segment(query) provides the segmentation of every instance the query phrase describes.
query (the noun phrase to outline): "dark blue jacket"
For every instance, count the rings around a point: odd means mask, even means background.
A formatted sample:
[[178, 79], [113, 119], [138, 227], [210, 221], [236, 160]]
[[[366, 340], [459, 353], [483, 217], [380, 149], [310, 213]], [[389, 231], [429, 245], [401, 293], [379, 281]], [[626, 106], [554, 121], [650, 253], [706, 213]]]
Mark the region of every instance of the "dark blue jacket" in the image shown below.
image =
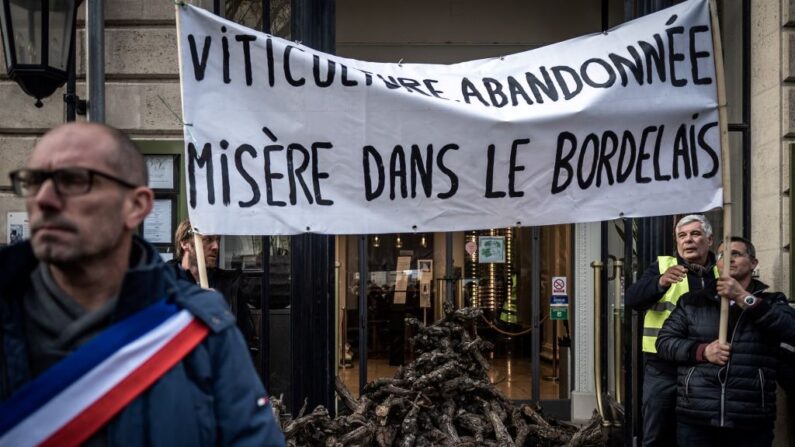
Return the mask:
[[[283, 446], [285, 441], [273, 415], [271, 404], [259, 407], [258, 402], [266, 393], [255, 371], [243, 339], [228, 308], [218, 293], [202, 289], [187, 281], [177, 279], [152, 246], [138, 238], [138, 246], [144, 247], [146, 262], [142, 267], [129, 269], [124, 279], [113, 319], [120, 320], [164, 297], [190, 312], [211, 329], [205, 340], [147, 390], [125, 407], [107, 426], [107, 435], [111, 446], [210, 446], [214, 445], [257, 446]], [[0, 249], [0, 401], [6, 400], [13, 392], [31, 380], [28, 364], [21, 301], [31, 284], [30, 277], [38, 262], [34, 256], [29, 242]]]
[[680, 298], [675, 309], [663, 325], [657, 340], [658, 357], [678, 363], [677, 398], [677, 415], [689, 424], [745, 429], [771, 429], [776, 416], [776, 392], [777, 370], [782, 342], [795, 343], [795, 310], [789, 306], [783, 294], [763, 292], [768, 286], [754, 279], [748, 289], [762, 301], [753, 308], [742, 309], [735, 305], [730, 307], [728, 334], [731, 347], [730, 361], [724, 366], [708, 363], [703, 357], [703, 346], [712, 342], [718, 338], [721, 302], [714, 287], [690, 292]]

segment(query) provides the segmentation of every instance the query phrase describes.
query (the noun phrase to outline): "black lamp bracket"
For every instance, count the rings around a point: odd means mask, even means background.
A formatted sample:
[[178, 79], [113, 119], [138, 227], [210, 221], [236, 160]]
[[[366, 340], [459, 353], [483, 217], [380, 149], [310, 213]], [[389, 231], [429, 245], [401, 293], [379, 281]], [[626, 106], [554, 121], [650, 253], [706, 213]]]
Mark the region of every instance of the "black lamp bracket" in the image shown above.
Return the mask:
[[88, 103], [88, 100], [80, 99], [78, 95], [76, 94], [65, 93], [63, 96], [65, 104], [73, 104], [75, 108], [75, 113], [78, 115], [86, 115]]

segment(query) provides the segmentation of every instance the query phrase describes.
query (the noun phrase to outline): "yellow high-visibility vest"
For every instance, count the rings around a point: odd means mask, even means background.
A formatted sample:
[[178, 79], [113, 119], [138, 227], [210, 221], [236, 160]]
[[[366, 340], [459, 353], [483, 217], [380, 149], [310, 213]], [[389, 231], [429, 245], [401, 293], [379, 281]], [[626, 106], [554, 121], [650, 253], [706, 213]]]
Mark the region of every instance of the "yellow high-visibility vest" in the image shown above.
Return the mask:
[[[642, 352], [656, 353], [656, 342], [659, 332], [662, 327], [664, 322], [675, 308], [679, 298], [689, 291], [689, 282], [686, 277], [685, 279], [677, 283], [672, 284], [660, 300], [647, 310], [644, 320], [642, 343]], [[658, 260], [660, 275], [664, 274], [670, 267], [678, 264], [677, 258], [670, 256], [658, 256]], [[713, 272], [716, 278], [720, 276], [717, 267], [713, 267]]]

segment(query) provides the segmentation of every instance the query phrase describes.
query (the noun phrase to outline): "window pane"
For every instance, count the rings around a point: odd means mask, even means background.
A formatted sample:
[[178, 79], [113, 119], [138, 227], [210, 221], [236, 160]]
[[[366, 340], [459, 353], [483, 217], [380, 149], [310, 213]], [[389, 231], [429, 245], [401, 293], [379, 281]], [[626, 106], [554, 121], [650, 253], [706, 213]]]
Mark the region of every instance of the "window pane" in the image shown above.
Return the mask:
[[13, 24], [13, 30], [16, 53], [17, 63], [22, 64], [40, 64], [42, 55], [41, 52], [41, 46], [42, 16], [40, 7], [36, 7], [32, 1], [30, 5], [21, 6], [13, 2], [10, 6], [11, 19]]
[[270, 309], [284, 309], [289, 307], [290, 303], [290, 287], [291, 269], [290, 236], [271, 236], [269, 239], [270, 243], [269, 254]]
[[[3, 41], [3, 48], [4, 56], [6, 64], [6, 68], [11, 67], [11, 57], [9, 43], [8, 39], [5, 37], [5, 33], [7, 30], [3, 29], [3, 35], [0, 37]], [[5, 8], [0, 7], [0, 20], [2, 23], [6, 23]]]
[[66, 71], [67, 67], [69, 52], [69, 44], [71, 40], [71, 33], [68, 32], [73, 27], [74, 9], [74, 1], [50, 0], [49, 27], [49, 56], [48, 65], [55, 68]]
[[720, 22], [724, 60], [724, 68], [726, 81], [727, 109], [728, 118], [730, 123], [742, 123], [742, 106], [743, 78], [742, 74], [743, 64], [742, 5], [743, 1], [722, 1], [720, 8]]
[[[270, 242], [269, 256], [270, 309], [286, 309], [290, 303], [290, 236], [273, 236], [268, 238]], [[220, 266], [225, 269], [242, 269], [249, 272], [257, 272], [256, 278], [261, 277], [262, 267], [262, 236], [224, 236], [222, 243]], [[259, 302], [261, 285], [257, 281], [256, 290], [252, 289], [248, 295], [250, 303]]]
[[[224, 16], [230, 20], [248, 27], [258, 30], [262, 30], [263, 2], [270, 5], [270, 34], [290, 40], [290, 18], [291, 4], [290, 0], [271, 0], [267, 3], [262, 0], [226, 0], [223, 4], [222, 9]], [[212, 9], [211, 5], [208, 9]]]
[[220, 264], [221, 268], [227, 269], [262, 270], [262, 238], [259, 236], [226, 236], [223, 238], [222, 253]]
[[743, 159], [742, 132], [729, 132], [729, 140], [731, 155], [730, 163], [731, 179], [732, 207], [732, 235], [743, 235], [743, 219], [745, 204], [743, 194]]
[[359, 266], [359, 236], [349, 236], [345, 238], [344, 250], [347, 254], [345, 264], [345, 275], [340, 277], [340, 281], [344, 281], [344, 307], [341, 311], [342, 344], [339, 376], [355, 396], [358, 392], [359, 359], [367, 358], [368, 382], [378, 377], [393, 377], [399, 366], [407, 364], [415, 357], [410, 340], [413, 329], [405, 324], [405, 318], [413, 318], [430, 323], [433, 319], [434, 296], [438, 291], [434, 279], [442, 275], [438, 273], [443, 266], [434, 265], [434, 243], [433, 233], [416, 234], [367, 235], [368, 267], [367, 284], [367, 354], [362, 356], [359, 347], [359, 289], [361, 281]]

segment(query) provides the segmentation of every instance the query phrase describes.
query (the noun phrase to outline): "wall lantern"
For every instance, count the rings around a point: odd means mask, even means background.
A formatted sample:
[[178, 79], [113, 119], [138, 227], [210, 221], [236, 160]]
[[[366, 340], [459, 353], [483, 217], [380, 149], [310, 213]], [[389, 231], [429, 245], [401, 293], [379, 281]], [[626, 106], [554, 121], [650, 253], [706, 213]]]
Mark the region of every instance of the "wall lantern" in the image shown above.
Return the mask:
[[82, 0], [0, 0], [0, 27], [2, 31], [3, 48], [8, 76], [19, 84], [27, 94], [37, 99], [36, 106], [42, 107], [41, 99], [48, 97], [67, 81], [70, 51], [73, 44], [76, 10]]

